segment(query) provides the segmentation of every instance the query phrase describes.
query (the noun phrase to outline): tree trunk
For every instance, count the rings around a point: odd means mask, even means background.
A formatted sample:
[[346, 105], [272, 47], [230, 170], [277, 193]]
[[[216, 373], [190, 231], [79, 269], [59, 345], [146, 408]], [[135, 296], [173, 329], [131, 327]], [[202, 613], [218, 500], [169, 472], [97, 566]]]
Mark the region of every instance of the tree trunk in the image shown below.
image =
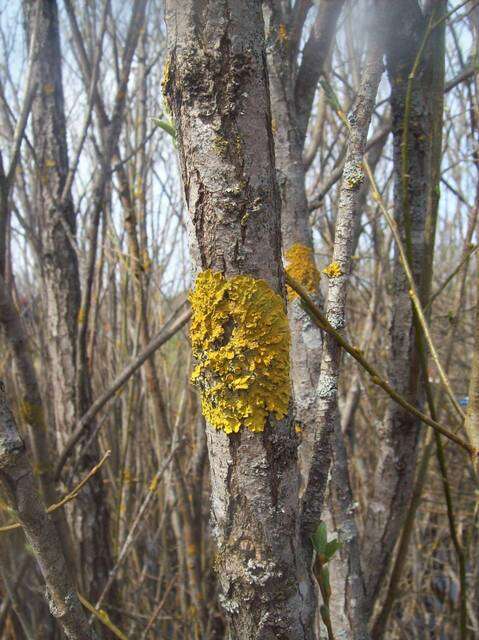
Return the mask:
[[[39, 88], [32, 107], [33, 138], [39, 175], [37, 182], [37, 203], [42, 245], [40, 263], [46, 297], [49, 335], [48, 346], [58, 447], [63, 448], [77, 420], [88, 407], [91, 400], [91, 391], [79, 398], [77, 394], [77, 337], [81, 298], [79, 270], [75, 244], [76, 227], [74, 207], [70, 192], [64, 192], [69, 168], [62, 77], [62, 68], [57, 6], [55, 0], [23, 0], [27, 38], [39, 19], [34, 56], [33, 77]], [[106, 579], [110, 565], [108, 513], [106, 509], [102, 478], [100, 473], [94, 476], [74, 505], [72, 524], [79, 544], [80, 556], [78, 564], [85, 589], [94, 593]], [[98, 458], [97, 448], [93, 447], [83, 459], [79, 471], [91, 468]]]
[[[319, 413], [317, 430], [325, 443], [331, 440], [332, 462], [331, 479], [329, 487], [329, 515], [342, 546], [332, 564], [330, 581], [331, 585], [330, 612], [333, 629], [339, 638], [348, 638], [362, 640], [368, 637], [365, 589], [360, 561], [359, 544], [354, 507], [350, 484], [347, 455], [339, 418], [338, 401], [338, 387], [341, 365], [341, 348], [335, 339], [329, 334], [325, 336], [318, 389], [318, 403]], [[361, 214], [360, 206], [363, 196], [362, 186], [364, 181], [363, 160], [369, 128], [376, 101], [376, 96], [383, 69], [383, 40], [381, 36], [384, 19], [384, 4], [376, 2], [371, 40], [361, 83], [354, 108], [349, 120], [349, 135], [336, 222], [333, 261], [330, 266], [327, 308], [327, 319], [336, 330], [343, 331], [346, 324], [346, 303], [357, 219]], [[305, 506], [306, 526], [310, 527], [317, 518], [316, 473], [320, 466], [320, 448], [313, 459], [312, 471], [305, 495]]]
[[46, 508], [39, 495], [25, 448], [6, 400], [4, 385], [0, 380], [0, 486], [13, 513], [21, 524], [44, 577], [47, 589], [46, 595], [51, 613], [58, 621], [69, 640], [92, 640], [96, 637], [93, 631], [89, 629], [87, 620], [76, 593], [74, 584], [69, 576], [65, 559], [62, 553], [62, 547], [55, 526], [46, 512]]
[[[388, 73], [391, 85], [391, 101], [395, 175], [394, 214], [404, 242], [407, 224], [412, 242], [412, 255], [411, 268], [417, 287], [421, 288], [424, 262], [426, 213], [430, 180], [430, 136], [431, 102], [425, 77], [427, 68], [427, 50], [420, 63], [418, 73], [413, 85], [409, 119], [408, 168], [407, 177], [402, 172], [402, 148], [408, 81], [425, 33], [426, 21], [416, 0], [402, 0], [389, 8], [391, 30], [386, 43]], [[411, 497], [419, 436], [419, 421], [394, 403], [390, 402], [379, 435], [378, 461], [373, 480], [373, 490], [368, 503], [363, 544], [363, 561], [370, 610], [376, 600]], [[394, 388], [416, 406], [422, 401], [419, 388], [420, 366], [416, 345], [413, 314], [409, 293], [409, 286], [396, 250], [393, 273], [392, 292], [392, 309], [389, 334], [388, 378]], [[405, 212], [405, 198], [409, 204]]]
[[309, 571], [305, 565], [298, 534], [298, 488], [297, 439], [288, 405], [289, 391], [289, 341], [284, 303], [281, 256], [280, 209], [276, 184], [261, 5], [260, 1], [167, 1], [169, 57], [165, 68], [164, 86], [177, 128], [185, 197], [190, 212], [191, 250], [199, 274], [192, 298], [193, 309], [192, 342], [198, 365], [195, 371], [202, 390], [203, 411], [208, 417], [207, 435], [212, 487], [212, 513], [218, 548], [216, 567], [222, 589], [221, 601], [230, 621], [232, 637], [245, 640], [281, 638], [291, 640], [313, 638], [314, 591]]

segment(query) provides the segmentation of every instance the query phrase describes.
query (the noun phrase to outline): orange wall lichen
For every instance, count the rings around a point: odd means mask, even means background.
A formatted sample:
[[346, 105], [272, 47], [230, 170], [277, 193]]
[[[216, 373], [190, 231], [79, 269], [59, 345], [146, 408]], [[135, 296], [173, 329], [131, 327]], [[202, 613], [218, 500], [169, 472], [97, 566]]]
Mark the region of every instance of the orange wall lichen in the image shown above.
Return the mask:
[[[286, 260], [286, 270], [289, 275], [303, 286], [309, 293], [314, 293], [319, 289], [320, 274], [316, 266], [312, 249], [302, 244], [296, 243], [291, 246], [286, 252], [285, 256]], [[287, 287], [288, 299], [293, 300], [299, 296], [291, 287]]]
[[291, 391], [290, 386], [290, 364], [289, 360], [290, 336], [283, 300], [265, 281], [245, 275], [239, 275], [227, 279], [220, 273], [208, 270], [199, 274], [190, 297], [193, 313], [191, 328], [192, 351], [197, 364], [192, 374], [192, 380], [202, 391], [202, 410], [206, 419], [211, 425], [228, 433], [236, 433], [244, 426], [254, 432], [263, 432], [269, 414], [279, 420], [287, 415]]

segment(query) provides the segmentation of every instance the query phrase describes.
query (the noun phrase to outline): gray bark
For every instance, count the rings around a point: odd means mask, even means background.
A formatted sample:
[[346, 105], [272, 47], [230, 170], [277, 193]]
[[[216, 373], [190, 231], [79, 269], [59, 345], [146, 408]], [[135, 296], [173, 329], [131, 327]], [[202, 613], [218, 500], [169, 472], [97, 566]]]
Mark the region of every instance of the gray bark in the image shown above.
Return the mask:
[[[53, 315], [52, 367], [59, 379], [55, 384], [55, 406], [60, 445], [65, 446], [76, 423], [88, 410], [92, 402], [91, 378], [87, 350], [87, 334], [100, 216], [104, 206], [113, 153], [116, 147], [121, 126], [131, 65], [145, 11], [146, 0], [137, 0], [134, 4], [124, 49], [118, 89], [110, 121], [103, 109], [99, 114], [103, 147], [102, 163], [93, 187], [94, 199], [86, 280], [82, 300], [77, 260], [73, 245], [75, 234], [75, 215], [70, 193], [66, 192], [68, 165], [61, 71], [61, 59], [56, 2], [52, 0], [42, 0], [42, 37], [38, 37], [37, 72], [40, 79], [50, 79], [47, 97], [33, 107], [35, 145], [41, 148], [47, 161], [53, 153], [55, 165], [50, 168], [42, 203], [45, 247], [56, 241], [52, 250], [54, 269], [44, 271], [49, 303], [49, 313]], [[74, 507], [73, 527], [80, 544], [80, 561], [85, 584], [91, 592], [92, 599], [96, 598], [108, 576], [111, 565], [111, 555], [109, 545], [109, 518], [101, 474], [96, 474], [85, 488]], [[66, 4], [67, 11], [72, 13], [73, 32], [80, 50], [79, 55], [83, 70], [89, 81], [93, 75], [94, 61], [89, 61], [81, 39], [70, 2]], [[98, 457], [96, 441], [86, 452], [75, 457], [74, 473], [81, 473], [92, 466]], [[86, 440], [96, 428], [91, 420], [84, 428], [83, 436]], [[26, 12], [29, 17], [35, 2], [25, 0]], [[96, 105], [99, 99], [95, 85], [91, 92]]]
[[90, 629], [75, 590], [74, 585], [69, 576], [56, 529], [48, 514], [36, 488], [31, 467], [24, 444], [18, 432], [14, 418], [7, 404], [4, 384], [0, 380], [0, 485], [10, 507], [21, 524], [44, 577], [47, 589], [46, 595], [51, 613], [57, 619], [69, 640], [93, 640], [96, 636]]
[[[63, 447], [75, 422], [88, 407], [91, 399], [87, 384], [86, 392], [78, 393], [79, 377], [77, 344], [81, 302], [81, 292], [78, 260], [75, 248], [76, 216], [71, 194], [66, 189], [69, 167], [64, 106], [61, 51], [56, 0], [24, 0], [25, 30], [29, 35], [38, 10], [38, 23], [34, 49], [32, 75], [39, 88], [32, 106], [32, 122], [36, 159], [40, 175], [37, 184], [37, 207], [41, 237], [41, 250], [40, 265], [45, 289], [48, 318], [49, 339], [47, 345], [51, 368], [51, 382], [58, 447]], [[109, 520], [106, 508], [102, 477], [100, 472], [94, 476], [71, 510], [71, 525], [79, 545], [77, 563], [81, 583], [86, 590], [94, 594], [107, 577], [111, 561], [108, 538]], [[94, 446], [88, 454], [78, 461], [79, 473], [92, 467], [99, 454]]]
[[[268, 64], [277, 174], [282, 203], [281, 220], [283, 247], [286, 257], [291, 248], [299, 245], [311, 250], [311, 257], [314, 262], [314, 250], [305, 185], [305, 167], [303, 157], [305, 137], [319, 78], [328, 55], [343, 1], [333, 3], [321, 2], [304, 50], [300, 67], [296, 74], [296, 55], [297, 39], [294, 32], [296, 15], [288, 13], [280, 3], [266, 2], [267, 29], [269, 45], [268, 50]], [[311, 320], [297, 297], [288, 301], [288, 316], [291, 333], [291, 360], [294, 400], [295, 418], [301, 430], [301, 444], [299, 450], [303, 490], [307, 483], [313, 454], [316, 425], [316, 389], [319, 377], [322, 348], [321, 331]], [[322, 303], [320, 290], [318, 285], [315, 291], [309, 291], [318, 304]], [[328, 470], [325, 463], [324, 484], [317, 487], [318, 496], [323, 494]]]
[[[368, 502], [363, 545], [363, 567], [367, 568], [366, 581], [369, 609], [373, 606], [387, 569], [411, 495], [417, 451], [419, 432], [418, 420], [391, 401], [379, 433], [378, 461], [373, 480], [373, 489]], [[394, 214], [403, 238], [405, 230], [403, 180], [401, 169], [401, 146], [403, 135], [405, 103], [409, 74], [413, 67], [423, 36], [426, 22], [416, 0], [403, 0], [390, 7], [392, 31], [387, 39], [387, 68], [391, 86], [391, 101], [395, 175]], [[412, 247], [412, 270], [416, 283], [420, 288], [424, 256], [425, 225], [430, 174], [430, 99], [425, 74], [427, 60], [423, 59], [414, 83], [409, 124], [409, 178], [408, 193]], [[415, 343], [413, 315], [409, 294], [409, 286], [396, 251], [393, 271], [392, 294], [392, 310], [389, 333], [388, 379], [394, 388], [416, 406], [420, 404], [418, 356]]]
[[[168, 0], [166, 16], [169, 50], [164, 84], [177, 129], [185, 196], [190, 214], [191, 248], [197, 269], [212, 269], [228, 277], [243, 274], [265, 280], [275, 292], [283, 292], [280, 226], [280, 209], [276, 183], [261, 4], [258, 0], [250, 0], [240, 3], [229, 1]], [[298, 531], [298, 503], [299, 477], [297, 461], [297, 441], [290, 415], [279, 423], [269, 418], [262, 434], [243, 429], [231, 436], [207, 426], [207, 437], [212, 487], [212, 514], [218, 547], [216, 568], [223, 593], [221, 599], [230, 622], [232, 637], [251, 640], [280, 638], [291, 640], [313, 638], [314, 593], [311, 579], [302, 555]]]
[[[321, 463], [326, 455], [331, 455], [333, 462], [329, 496], [329, 510], [335, 531], [343, 545], [332, 565], [330, 610], [333, 629], [337, 638], [354, 638], [360, 640], [368, 637], [364, 581], [360, 563], [359, 542], [349, 478], [347, 456], [339, 419], [338, 404], [338, 386], [341, 362], [341, 349], [335, 339], [328, 334], [324, 339], [323, 354], [318, 389], [318, 414], [317, 442], [308, 485], [304, 497], [305, 526], [309, 528], [318, 520], [321, 512], [317, 494], [317, 486], [321, 481]], [[376, 100], [377, 89], [383, 70], [382, 56], [383, 46], [382, 38], [375, 34], [370, 48], [355, 106], [350, 117], [350, 134], [347, 148], [336, 223], [333, 261], [340, 269], [340, 274], [329, 279], [327, 310], [327, 319], [336, 330], [343, 330], [346, 322], [346, 301], [357, 218], [361, 215], [362, 185], [364, 178], [362, 164], [365, 151], [368, 131]], [[376, 31], [383, 21], [383, 5], [379, 2], [376, 7], [377, 14]]]
[[32, 107], [32, 122], [36, 159], [40, 176], [37, 187], [42, 247], [41, 265], [46, 293], [50, 339], [48, 343], [51, 366], [54, 409], [58, 440], [61, 444], [76, 416], [75, 390], [76, 386], [75, 357], [76, 330], [80, 305], [80, 287], [77, 256], [71, 241], [75, 234], [75, 213], [70, 195], [61, 202], [69, 166], [68, 161], [62, 80], [60, 43], [56, 2], [51, 0], [32, 1], [24, 0], [24, 8], [27, 36], [31, 34], [37, 10], [39, 14], [38, 30], [33, 58], [33, 80], [39, 85]]
[[295, 100], [298, 119], [298, 127], [302, 140], [303, 146], [306, 135], [318, 81], [322, 70], [322, 66], [327, 58], [335, 33], [335, 27], [345, 0], [322, 0], [310, 35], [303, 49], [301, 64], [298, 70], [295, 86]]
[[[269, 34], [268, 61], [270, 92], [278, 186], [280, 190], [282, 206], [281, 217], [283, 248], [285, 254], [296, 245], [309, 248], [314, 261], [314, 249], [305, 188], [305, 170], [303, 160], [303, 147], [304, 139], [299, 128], [294, 91], [294, 60], [290, 49], [293, 43], [290, 39], [290, 25], [279, 3], [268, 3], [266, 28]], [[302, 440], [300, 448], [301, 469], [304, 483], [306, 482], [312, 451], [312, 437], [315, 425], [315, 390], [319, 376], [322, 345], [321, 331], [311, 320], [297, 297], [288, 301], [288, 316], [291, 332], [291, 360], [295, 413], [295, 419], [302, 429]], [[316, 84], [324, 60], [317, 58], [315, 74], [310, 80]], [[312, 294], [320, 303], [319, 286]], [[281, 29], [286, 29], [286, 39], [280, 37]]]

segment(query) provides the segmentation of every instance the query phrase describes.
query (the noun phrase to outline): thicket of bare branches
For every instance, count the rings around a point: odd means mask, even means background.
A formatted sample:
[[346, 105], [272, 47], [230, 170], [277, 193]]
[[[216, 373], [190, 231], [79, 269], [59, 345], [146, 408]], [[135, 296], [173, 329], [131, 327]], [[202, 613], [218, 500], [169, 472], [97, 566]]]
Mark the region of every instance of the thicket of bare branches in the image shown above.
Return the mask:
[[[22, 640], [69, 638], [271, 639], [479, 638], [479, 566], [477, 456], [479, 444], [479, 334], [477, 236], [479, 208], [479, 6], [475, 0], [264, 0], [90, 0], [21, 0], [0, 3], [0, 381], [0, 522], [0, 638]], [[264, 432], [226, 435], [203, 420], [200, 388], [191, 385], [190, 290], [198, 273], [210, 269], [223, 275], [262, 278], [286, 303], [291, 337], [292, 396], [288, 415], [268, 416]], [[310, 542], [321, 522], [342, 544], [329, 559]]]

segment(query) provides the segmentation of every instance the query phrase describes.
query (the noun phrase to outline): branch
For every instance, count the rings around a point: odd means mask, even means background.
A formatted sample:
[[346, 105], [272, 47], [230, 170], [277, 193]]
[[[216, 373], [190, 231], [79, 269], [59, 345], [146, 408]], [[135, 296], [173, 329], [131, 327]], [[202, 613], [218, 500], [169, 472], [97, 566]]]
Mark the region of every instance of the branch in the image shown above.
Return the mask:
[[[69, 502], [76, 498], [80, 491], [85, 485], [99, 470], [110, 455], [112, 451], [108, 450], [99, 462], [88, 473], [83, 480], [80, 481], [74, 489], [58, 502], [49, 506], [46, 510], [47, 513], [51, 513], [62, 507]], [[22, 523], [16, 522], [6, 526], [0, 527], [0, 533], [11, 531], [22, 527]]]
[[301, 64], [298, 73], [295, 88], [295, 98], [300, 134], [304, 141], [314, 97], [320, 75], [329, 52], [336, 24], [345, 0], [321, 1], [316, 18], [309, 37], [304, 47]]
[[107, 628], [112, 632], [114, 636], [120, 640], [128, 640], [127, 636], [111, 621], [107, 613], [103, 610], [97, 610], [85, 597], [78, 593], [78, 597], [82, 605], [91, 613]]
[[286, 273], [285, 278], [287, 284], [296, 291], [303, 301], [306, 309], [315, 323], [322, 329], [334, 337], [341, 347], [351, 355], [367, 372], [371, 377], [373, 383], [379, 386], [396, 402], [406, 410], [418, 418], [425, 424], [431, 427], [443, 435], [463, 448], [475, 460], [478, 456], [478, 450], [473, 446], [439, 423], [429, 417], [407, 401], [407, 400], [391, 387], [374, 366], [367, 361], [359, 350], [350, 345], [342, 335], [334, 329], [316, 305], [303, 287]]
[[0, 483], [8, 504], [15, 514], [23, 529], [44, 577], [47, 589], [47, 599], [51, 613], [58, 621], [69, 640], [94, 640], [95, 634], [90, 630], [73, 585], [70, 580], [65, 559], [55, 525], [46, 512], [44, 504], [38, 493], [24, 443], [17, 429], [16, 423], [7, 403], [4, 384], [0, 381]]
[[168, 329], [169, 319], [165, 324], [155, 338], [154, 337], [142, 353], [137, 356], [117, 377], [107, 391], [94, 401], [90, 408], [78, 422], [74, 431], [67, 442], [63, 451], [60, 455], [57, 465], [55, 469], [54, 478], [58, 479], [65, 463], [73, 448], [80, 438], [84, 430], [97, 414], [114, 395], [156, 350], [166, 343], [173, 336], [188, 322], [191, 317], [191, 310], [187, 309]]

